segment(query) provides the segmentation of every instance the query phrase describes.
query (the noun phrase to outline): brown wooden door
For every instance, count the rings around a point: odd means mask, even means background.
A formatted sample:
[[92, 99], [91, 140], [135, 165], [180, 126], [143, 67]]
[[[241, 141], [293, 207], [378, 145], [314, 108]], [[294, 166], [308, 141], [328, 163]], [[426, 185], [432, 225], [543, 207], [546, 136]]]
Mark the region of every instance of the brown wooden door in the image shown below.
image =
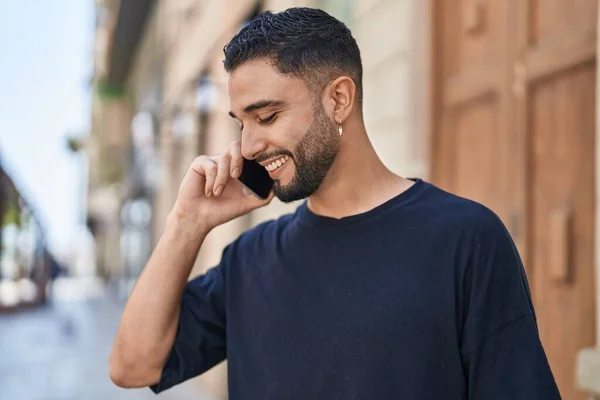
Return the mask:
[[595, 336], [594, 267], [593, 249], [595, 210], [595, 112], [597, 0], [436, 0], [434, 4], [434, 84], [433, 181], [450, 191], [482, 202], [498, 213], [510, 230], [524, 260], [531, 286], [541, 337], [558, 384], [565, 399], [584, 399], [584, 395], [575, 389], [575, 356], [581, 348], [593, 345]]
[[434, 25], [437, 29], [436, 33], [434, 62], [438, 95], [434, 107], [436, 111], [434, 148], [433, 181], [440, 185], [464, 196], [482, 201], [502, 217], [507, 218], [510, 212], [507, 202], [509, 194], [507, 169], [511, 154], [505, 132], [508, 128], [508, 86], [506, 68], [506, 47], [508, 7], [506, 1], [491, 1], [485, 10], [478, 8], [476, 1], [438, 0], [434, 6]]
[[596, 32], [597, 14], [597, 0], [512, 0], [516, 28], [510, 41], [513, 72], [515, 151], [520, 152], [518, 169], [523, 171], [517, 190], [526, 218], [529, 276], [541, 337], [564, 399], [583, 399], [587, 396], [575, 390], [575, 374], [576, 354], [581, 348], [593, 345], [595, 341], [594, 281], [595, 153]]

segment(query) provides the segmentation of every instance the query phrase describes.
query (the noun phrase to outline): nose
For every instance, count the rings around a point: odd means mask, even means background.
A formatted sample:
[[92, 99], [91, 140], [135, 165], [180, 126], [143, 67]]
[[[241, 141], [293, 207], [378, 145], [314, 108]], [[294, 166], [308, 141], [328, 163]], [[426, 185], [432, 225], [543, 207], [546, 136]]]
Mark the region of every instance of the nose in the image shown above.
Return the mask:
[[241, 150], [243, 157], [250, 160], [254, 160], [258, 155], [266, 150], [268, 146], [265, 140], [254, 130], [245, 128], [242, 132], [241, 145]]

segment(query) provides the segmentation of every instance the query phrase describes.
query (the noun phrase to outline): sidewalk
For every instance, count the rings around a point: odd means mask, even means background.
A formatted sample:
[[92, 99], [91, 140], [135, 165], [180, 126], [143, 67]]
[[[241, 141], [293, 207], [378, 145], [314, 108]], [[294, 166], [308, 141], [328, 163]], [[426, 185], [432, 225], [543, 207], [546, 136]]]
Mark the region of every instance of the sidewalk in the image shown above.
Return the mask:
[[6, 315], [0, 315], [0, 400], [106, 400], [179, 399], [212, 400], [209, 396], [203, 394], [194, 382], [187, 382], [156, 396], [148, 388], [129, 390], [120, 389], [111, 383], [108, 374], [108, 359], [113, 337], [121, 311], [120, 303], [104, 296], [95, 299], [63, 300], [51, 302], [47, 305], [37, 309]]

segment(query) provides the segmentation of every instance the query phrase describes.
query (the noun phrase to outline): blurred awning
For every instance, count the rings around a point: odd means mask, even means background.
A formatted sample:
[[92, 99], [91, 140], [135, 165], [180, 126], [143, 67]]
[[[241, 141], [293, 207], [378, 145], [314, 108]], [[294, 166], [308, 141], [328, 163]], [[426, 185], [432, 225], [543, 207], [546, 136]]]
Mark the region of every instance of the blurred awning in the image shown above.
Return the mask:
[[119, 9], [114, 31], [112, 37], [109, 59], [107, 82], [106, 83], [111, 86], [118, 87], [124, 85], [130, 70], [135, 51], [143, 34], [145, 25], [148, 18], [155, 3], [155, 0], [120, 0]]

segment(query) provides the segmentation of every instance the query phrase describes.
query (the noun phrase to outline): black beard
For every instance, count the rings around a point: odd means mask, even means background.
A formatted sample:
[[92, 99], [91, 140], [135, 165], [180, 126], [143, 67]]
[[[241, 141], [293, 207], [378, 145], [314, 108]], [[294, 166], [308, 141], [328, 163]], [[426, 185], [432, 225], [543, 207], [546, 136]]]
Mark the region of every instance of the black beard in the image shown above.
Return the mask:
[[319, 100], [316, 100], [315, 117], [313, 122], [304, 137], [297, 145], [292, 160], [295, 165], [295, 175], [289, 184], [283, 185], [276, 179], [273, 189], [274, 194], [283, 202], [288, 203], [309, 197], [318, 190], [325, 178], [339, 151], [339, 140], [336, 126], [329, 120]]

